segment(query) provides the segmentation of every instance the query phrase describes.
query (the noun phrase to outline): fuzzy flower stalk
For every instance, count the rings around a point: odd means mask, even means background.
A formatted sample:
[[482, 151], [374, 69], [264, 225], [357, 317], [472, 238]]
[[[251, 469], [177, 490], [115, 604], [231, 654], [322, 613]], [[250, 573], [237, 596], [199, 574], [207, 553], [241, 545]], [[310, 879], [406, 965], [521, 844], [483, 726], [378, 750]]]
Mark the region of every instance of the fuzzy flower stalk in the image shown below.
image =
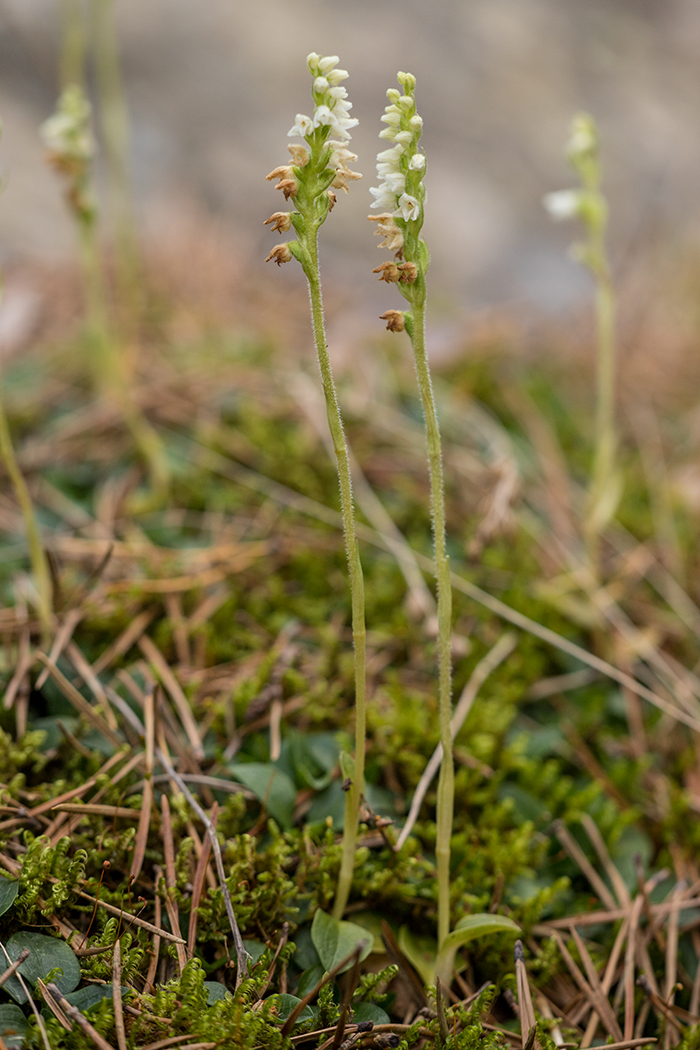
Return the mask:
[[454, 777], [451, 726], [451, 632], [452, 604], [449, 561], [446, 550], [444, 483], [440, 433], [425, 340], [426, 274], [429, 263], [429, 252], [420, 234], [424, 218], [426, 157], [419, 147], [423, 121], [415, 110], [415, 76], [399, 71], [398, 81], [402, 90], [390, 89], [387, 93], [389, 102], [381, 119], [387, 125], [379, 134], [392, 145], [378, 154], [377, 170], [381, 184], [369, 190], [375, 201], [371, 206], [381, 212], [368, 218], [377, 223], [376, 233], [383, 238], [380, 247], [393, 252], [393, 258], [374, 269], [381, 281], [395, 284], [410, 306], [408, 311], [388, 310], [382, 317], [390, 331], [407, 331], [412, 344], [417, 378], [426, 426], [437, 586], [440, 737], [443, 749], [438, 789], [436, 854], [438, 874], [438, 950], [450, 931], [450, 850], [454, 797]]
[[566, 153], [570, 164], [581, 180], [581, 187], [548, 193], [544, 199], [544, 206], [556, 220], [576, 218], [582, 221], [586, 231], [586, 240], [573, 244], [572, 253], [591, 273], [594, 281], [597, 328], [597, 393], [594, 460], [585, 523], [585, 537], [591, 564], [597, 571], [601, 534], [615, 513], [621, 492], [621, 476], [615, 465], [617, 441], [615, 419], [616, 351], [615, 322], [615, 299], [605, 241], [608, 218], [607, 202], [601, 191], [601, 173], [598, 130], [592, 116], [580, 113], [573, 121]]
[[352, 105], [342, 84], [349, 73], [337, 68], [338, 56], [322, 57], [313, 52], [306, 60], [312, 79], [313, 116], [298, 113], [288, 135], [302, 140], [288, 144], [291, 162], [275, 168], [266, 178], [277, 181], [276, 187], [294, 210], [275, 212], [264, 224], [284, 234], [294, 228], [296, 239], [274, 247], [266, 259], [280, 265], [297, 258], [308, 281], [313, 331], [329, 426], [336, 458], [345, 543], [350, 577], [355, 683], [355, 748], [354, 765], [349, 756], [342, 756], [341, 764], [347, 787], [341, 865], [333, 913], [336, 918], [341, 918], [348, 900], [353, 874], [360, 807], [364, 792], [364, 765], [366, 710], [366, 642], [364, 584], [355, 525], [349, 456], [326, 340], [318, 252], [318, 231], [336, 202], [336, 190], [348, 191], [348, 183], [362, 177], [348, 167], [357, 156], [349, 150], [350, 130], [359, 122], [348, 115]]

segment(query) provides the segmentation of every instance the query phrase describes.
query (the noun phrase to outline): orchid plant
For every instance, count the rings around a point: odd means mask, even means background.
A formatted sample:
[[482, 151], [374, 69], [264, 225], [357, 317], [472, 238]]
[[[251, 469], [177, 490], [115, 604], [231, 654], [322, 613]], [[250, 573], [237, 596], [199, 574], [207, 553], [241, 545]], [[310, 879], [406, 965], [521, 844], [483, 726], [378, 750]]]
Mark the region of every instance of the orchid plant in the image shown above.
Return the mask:
[[426, 157], [419, 145], [423, 123], [415, 104], [415, 76], [400, 71], [397, 78], [402, 90], [390, 89], [387, 93], [389, 102], [381, 119], [386, 125], [379, 137], [392, 142], [392, 146], [378, 154], [377, 170], [381, 184], [369, 191], [375, 199], [371, 207], [383, 209], [380, 215], [368, 217], [378, 223], [376, 233], [384, 238], [380, 246], [393, 252], [394, 258], [374, 268], [380, 280], [396, 285], [411, 309], [405, 311], [389, 310], [382, 317], [391, 331], [407, 331], [412, 345], [416, 372], [426, 428], [437, 586], [440, 737], [443, 751], [438, 788], [436, 853], [438, 876], [438, 944], [442, 945], [450, 932], [450, 842], [453, 818], [454, 788], [451, 724], [451, 628], [452, 606], [449, 560], [446, 549], [444, 479], [439, 424], [427, 355], [425, 333], [426, 277], [429, 261], [428, 247], [420, 235], [424, 219]]
[[588, 268], [594, 280], [598, 344], [597, 367], [597, 393], [594, 458], [584, 529], [591, 567], [597, 572], [599, 568], [601, 534], [615, 513], [621, 495], [622, 479], [616, 464], [615, 390], [616, 374], [615, 299], [605, 241], [608, 218], [607, 202], [601, 191], [601, 173], [599, 136], [595, 122], [589, 114], [579, 114], [574, 118], [566, 151], [569, 163], [581, 180], [581, 187], [551, 192], [545, 196], [543, 204], [555, 220], [578, 218], [583, 222], [587, 236], [586, 241], [574, 243], [572, 255]]
[[337, 67], [338, 56], [323, 57], [313, 52], [306, 60], [312, 79], [313, 116], [298, 113], [288, 135], [303, 141], [288, 144], [292, 163], [278, 166], [267, 176], [268, 180], [278, 179], [276, 187], [293, 206], [293, 211], [277, 211], [264, 222], [274, 231], [287, 232], [294, 228], [296, 240], [276, 245], [266, 259], [280, 265], [294, 258], [300, 263], [308, 281], [315, 346], [338, 472], [341, 508], [351, 590], [355, 691], [355, 762], [346, 754], [342, 758], [346, 798], [341, 864], [333, 914], [338, 921], [345, 910], [352, 882], [360, 807], [364, 792], [364, 773], [366, 710], [366, 641], [364, 583], [355, 525], [349, 454], [326, 339], [318, 250], [318, 232], [337, 200], [336, 190], [348, 191], [348, 183], [362, 177], [348, 166], [357, 157], [346, 146], [351, 139], [350, 130], [359, 122], [348, 115], [352, 106], [342, 85], [349, 73]]

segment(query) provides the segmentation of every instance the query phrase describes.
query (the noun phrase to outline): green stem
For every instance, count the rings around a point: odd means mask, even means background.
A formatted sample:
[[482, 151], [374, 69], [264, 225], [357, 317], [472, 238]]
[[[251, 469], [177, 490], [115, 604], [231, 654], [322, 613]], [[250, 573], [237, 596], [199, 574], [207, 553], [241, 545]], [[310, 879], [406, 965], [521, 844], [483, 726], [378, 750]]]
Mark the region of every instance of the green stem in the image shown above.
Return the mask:
[[106, 165], [107, 186], [116, 251], [116, 276], [122, 299], [125, 305], [140, 314], [143, 285], [134, 211], [132, 186], [129, 167], [130, 137], [129, 117], [122, 81], [114, 19], [113, 0], [92, 0], [94, 57], [96, 78], [99, 100], [99, 114]]
[[[615, 323], [615, 303], [613, 287], [606, 266], [602, 271], [595, 274], [596, 286], [596, 314], [598, 339], [596, 427], [594, 461], [589, 498], [589, 510], [587, 522], [587, 544], [591, 563], [597, 571], [599, 563], [600, 534], [614, 511], [615, 494], [612, 490], [615, 484], [614, 469], [616, 446], [615, 421], [615, 388], [616, 366]], [[600, 244], [599, 249], [604, 259], [604, 245]]]
[[438, 785], [436, 854], [438, 877], [438, 951], [450, 931], [450, 848], [454, 803], [454, 775], [451, 727], [452, 708], [451, 697], [451, 632], [452, 604], [449, 559], [446, 552], [446, 538], [444, 480], [439, 426], [425, 343], [425, 280], [420, 272], [412, 294], [412, 323], [408, 327], [413, 349], [418, 384], [425, 418], [431, 494], [431, 502], [437, 582], [440, 736], [443, 752]]
[[332, 916], [340, 920], [346, 907], [353, 875], [360, 805], [365, 789], [364, 780], [366, 713], [366, 640], [364, 582], [355, 527], [350, 462], [326, 340], [316, 238], [314, 233], [304, 239], [311, 260], [305, 270], [309, 285], [312, 321], [318, 361], [326, 404], [328, 422], [336, 458], [345, 544], [348, 563], [351, 593], [355, 681], [355, 751], [354, 772], [347, 796], [341, 864]]
[[0, 451], [15, 491], [24, 521], [31, 563], [36, 583], [38, 598], [38, 612], [45, 646], [49, 642], [51, 634], [51, 624], [53, 612], [53, 587], [48, 564], [30, 494], [16, 458], [2, 396], [0, 382]]
[[74, 84], [83, 86], [85, 79], [85, 60], [86, 46], [84, 13], [82, 0], [61, 0], [60, 11], [61, 38], [60, 45], [60, 81], [62, 89]]

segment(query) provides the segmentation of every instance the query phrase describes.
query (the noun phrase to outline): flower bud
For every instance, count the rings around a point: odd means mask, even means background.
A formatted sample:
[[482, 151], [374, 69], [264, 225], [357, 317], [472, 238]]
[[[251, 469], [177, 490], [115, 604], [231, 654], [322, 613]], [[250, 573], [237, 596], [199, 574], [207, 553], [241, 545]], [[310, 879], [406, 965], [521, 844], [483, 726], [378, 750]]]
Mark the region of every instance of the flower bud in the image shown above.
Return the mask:
[[398, 283], [401, 277], [399, 268], [394, 261], [382, 263], [379, 267], [373, 269], [372, 272], [380, 275], [378, 279], [389, 283]]
[[288, 243], [282, 243], [275, 246], [265, 260], [266, 262], [273, 260], [279, 265], [291, 261], [292, 257], [292, 253]]
[[406, 283], [411, 284], [416, 282], [418, 272], [416, 264], [412, 262], [405, 262], [398, 266], [400, 273], [399, 281], [402, 283]]
[[276, 212], [264, 221], [264, 225], [272, 225], [272, 232], [287, 232], [291, 227], [291, 215], [287, 212]]

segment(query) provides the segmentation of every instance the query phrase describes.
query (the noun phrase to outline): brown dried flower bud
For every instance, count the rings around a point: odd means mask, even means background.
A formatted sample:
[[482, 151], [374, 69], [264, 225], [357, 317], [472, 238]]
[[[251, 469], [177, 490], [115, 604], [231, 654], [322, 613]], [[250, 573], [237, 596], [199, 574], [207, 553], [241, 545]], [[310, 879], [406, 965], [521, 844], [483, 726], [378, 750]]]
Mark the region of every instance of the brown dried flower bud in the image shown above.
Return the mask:
[[380, 274], [378, 280], [390, 283], [397, 283], [401, 278], [401, 274], [397, 265], [394, 261], [382, 263], [379, 267], [374, 268], [372, 272]]
[[399, 279], [401, 283], [406, 283], [411, 284], [415, 282], [417, 278], [417, 268], [415, 263], [411, 262], [405, 262], [400, 264], [398, 268], [401, 273], [401, 275]]
[[282, 243], [275, 246], [265, 260], [266, 262], [273, 260], [279, 265], [289, 262], [293, 257], [289, 247], [288, 243]]
[[286, 178], [281, 180], [274, 188], [282, 191], [286, 200], [297, 195], [298, 189], [298, 184], [295, 178]]
[[336, 172], [336, 176], [332, 184], [333, 187], [337, 189], [342, 189], [345, 193], [349, 192], [347, 183], [350, 181], [354, 181], [362, 178], [361, 174], [346, 168], [339, 168]]
[[293, 176], [293, 170], [291, 165], [280, 165], [274, 169], [265, 177], [267, 182], [277, 178], [288, 178]]
[[287, 144], [287, 148], [291, 155], [292, 161], [293, 164], [298, 167], [304, 167], [308, 162], [309, 158], [309, 154], [305, 146], [301, 144], [292, 144]]
[[288, 232], [292, 225], [290, 213], [286, 212], [276, 212], [264, 221], [264, 225], [268, 225], [272, 224], [272, 232]]
[[387, 323], [386, 327], [388, 331], [395, 332], [401, 332], [405, 330], [405, 326], [404, 315], [402, 311], [392, 310], [388, 310], [382, 315], [380, 315], [380, 319], [385, 320]]
[[337, 202], [337, 196], [333, 190], [329, 189], [327, 193], [329, 200], [329, 212], [331, 211]]

